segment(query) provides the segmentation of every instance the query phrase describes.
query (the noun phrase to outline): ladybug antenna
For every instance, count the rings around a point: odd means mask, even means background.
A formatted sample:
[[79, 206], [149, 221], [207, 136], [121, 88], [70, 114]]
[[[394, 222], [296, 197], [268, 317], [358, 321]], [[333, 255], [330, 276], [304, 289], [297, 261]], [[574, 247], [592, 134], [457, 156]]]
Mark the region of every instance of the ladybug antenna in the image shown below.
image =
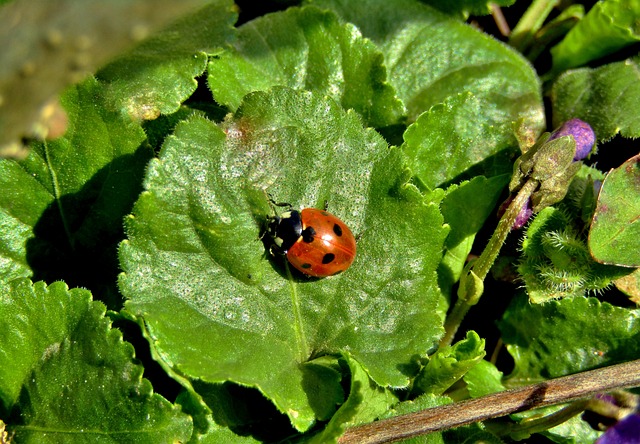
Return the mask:
[[272, 207], [285, 207], [289, 209], [292, 209], [292, 205], [290, 203], [282, 202], [280, 203], [275, 201], [271, 195], [267, 193], [268, 199]]

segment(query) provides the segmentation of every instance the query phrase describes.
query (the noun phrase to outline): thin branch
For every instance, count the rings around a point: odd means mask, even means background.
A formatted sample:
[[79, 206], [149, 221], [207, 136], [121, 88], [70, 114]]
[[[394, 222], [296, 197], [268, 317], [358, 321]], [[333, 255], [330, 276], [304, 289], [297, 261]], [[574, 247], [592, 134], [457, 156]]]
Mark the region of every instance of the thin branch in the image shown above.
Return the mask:
[[511, 34], [511, 30], [503, 13], [501, 9], [498, 5], [494, 3], [490, 3], [491, 14], [498, 29], [502, 36], [507, 37]]
[[412, 437], [461, 426], [526, 410], [587, 398], [597, 393], [620, 389], [640, 386], [640, 360], [629, 362], [547, 381], [478, 398], [395, 417], [348, 429], [339, 440], [339, 444], [378, 444], [394, 442]]

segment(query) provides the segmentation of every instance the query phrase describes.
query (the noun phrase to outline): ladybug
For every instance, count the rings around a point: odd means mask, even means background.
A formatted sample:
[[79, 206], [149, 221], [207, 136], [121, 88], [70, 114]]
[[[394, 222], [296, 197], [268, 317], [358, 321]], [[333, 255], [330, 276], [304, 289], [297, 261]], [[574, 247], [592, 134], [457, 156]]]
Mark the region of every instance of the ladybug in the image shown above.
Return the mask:
[[284, 255], [292, 266], [304, 274], [314, 277], [327, 277], [344, 271], [350, 267], [356, 255], [356, 241], [350, 229], [337, 217], [327, 211], [313, 208], [306, 208], [299, 211], [292, 209], [289, 204], [274, 204], [281, 206], [288, 206], [289, 210], [278, 216], [270, 217], [268, 231], [273, 243], [271, 253], [276, 253]]

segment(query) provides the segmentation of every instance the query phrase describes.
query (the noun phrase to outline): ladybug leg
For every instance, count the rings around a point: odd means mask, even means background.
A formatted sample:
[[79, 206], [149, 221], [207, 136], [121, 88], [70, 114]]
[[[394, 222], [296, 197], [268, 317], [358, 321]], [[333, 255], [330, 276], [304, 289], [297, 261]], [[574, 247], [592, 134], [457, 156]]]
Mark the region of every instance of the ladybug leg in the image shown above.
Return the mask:
[[290, 210], [292, 209], [292, 205], [289, 203], [281, 202], [283, 203], [276, 202], [270, 194], [267, 194], [270, 205], [274, 208], [274, 214], [275, 212], [275, 207], [285, 207]]
[[324, 208], [323, 206], [324, 211], [327, 211], [328, 209], [328, 200], [325, 199], [324, 204]]
[[282, 249], [275, 244], [271, 244], [269, 248], [269, 253], [272, 257], [283, 256], [287, 253], [283, 253]]

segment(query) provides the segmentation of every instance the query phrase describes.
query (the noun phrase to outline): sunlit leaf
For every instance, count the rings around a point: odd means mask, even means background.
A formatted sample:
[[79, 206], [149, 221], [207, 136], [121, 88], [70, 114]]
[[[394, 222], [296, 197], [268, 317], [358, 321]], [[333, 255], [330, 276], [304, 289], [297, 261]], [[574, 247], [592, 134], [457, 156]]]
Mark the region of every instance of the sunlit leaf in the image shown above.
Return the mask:
[[[197, 116], [178, 126], [175, 135], [166, 140], [159, 159], [150, 165], [144, 191], [127, 223], [128, 241], [121, 246], [120, 257], [124, 272], [119, 286], [129, 300], [127, 308], [144, 319], [149, 334], [166, 365], [183, 375], [209, 382], [232, 381], [259, 389], [303, 431], [315, 421], [303, 384], [300, 364], [317, 356], [348, 351], [380, 386], [405, 386], [409, 379], [400, 369], [435, 346], [443, 328], [435, 270], [440, 259], [446, 230], [436, 204], [424, 204], [422, 195], [407, 182], [399, 150], [389, 149], [377, 133], [363, 128], [355, 112], [345, 113], [334, 101], [280, 87], [268, 93], [252, 93], [222, 128]], [[354, 264], [345, 273], [316, 281], [288, 272], [283, 261], [271, 259], [259, 237], [267, 217], [274, 211], [268, 205], [266, 191], [278, 201], [289, 201], [297, 207], [322, 207], [324, 202], [358, 235], [358, 252]]]
[[517, 297], [513, 302], [499, 323], [503, 339], [515, 361], [515, 369], [509, 377], [510, 382], [520, 384], [571, 374], [606, 365], [636, 359], [640, 352], [640, 310], [615, 307], [605, 302], [601, 302], [594, 298], [568, 298], [537, 305], [529, 304], [526, 297]]
[[553, 108], [553, 122], [556, 127], [565, 121], [574, 118], [579, 118], [589, 123], [595, 131], [598, 140], [605, 141], [620, 133], [623, 137], [632, 138], [640, 137], [640, 71], [639, 64], [640, 58], [635, 57], [624, 61], [613, 63], [594, 69], [586, 68], [570, 71], [560, 77], [553, 85], [551, 97]]
[[312, 7], [291, 8], [283, 12], [270, 14], [249, 22], [239, 28], [238, 40], [230, 50], [212, 59], [209, 65], [208, 82], [216, 100], [234, 110], [238, 107], [244, 95], [252, 91], [265, 90], [273, 86], [280, 85], [309, 90], [332, 97], [346, 109], [353, 109], [360, 114], [369, 126], [382, 127], [398, 123], [404, 114], [404, 107], [387, 81], [382, 54], [371, 42], [363, 38], [351, 24], [342, 24], [333, 13]]
[[195, 78], [205, 72], [209, 55], [220, 53], [225, 45], [235, 37], [233, 25], [237, 18], [236, 8], [232, 0], [208, 0], [208, 5], [185, 17], [128, 52], [120, 56], [97, 73], [97, 78], [108, 85], [108, 96], [117, 106], [134, 119], [155, 119], [158, 115], [172, 113], [195, 91], [197, 84]]
[[474, 119], [459, 123], [470, 126], [495, 126], [501, 137], [496, 149], [516, 146], [511, 124], [521, 118], [538, 134], [545, 126], [539, 80], [529, 63], [517, 52], [469, 26], [451, 18], [435, 9], [414, 0], [366, 0], [355, 2], [346, 2], [339, 0], [314, 0], [310, 3], [334, 10], [345, 20], [356, 25], [364, 36], [372, 40], [383, 52], [391, 83], [408, 109], [410, 122], [416, 120], [420, 114], [458, 94], [469, 92], [477, 98], [480, 108]]
[[640, 267], [640, 198], [640, 154], [630, 159], [619, 167], [609, 172], [602, 185], [589, 234], [589, 248], [594, 258], [601, 263], [635, 267]]

